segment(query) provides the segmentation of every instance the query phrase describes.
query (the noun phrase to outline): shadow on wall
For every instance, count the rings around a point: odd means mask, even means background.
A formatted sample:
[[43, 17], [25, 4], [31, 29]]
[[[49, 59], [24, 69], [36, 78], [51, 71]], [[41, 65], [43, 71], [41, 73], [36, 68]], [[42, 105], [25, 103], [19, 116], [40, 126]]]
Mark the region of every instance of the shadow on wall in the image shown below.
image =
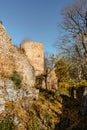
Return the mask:
[[60, 122], [55, 125], [55, 129], [53, 130], [87, 130], [87, 93], [85, 96], [84, 93], [86, 93], [85, 90], [83, 94], [82, 101], [77, 100], [79, 99], [74, 99], [74, 98], [63, 95], [61, 95], [62, 99], [62, 113], [60, 117]]

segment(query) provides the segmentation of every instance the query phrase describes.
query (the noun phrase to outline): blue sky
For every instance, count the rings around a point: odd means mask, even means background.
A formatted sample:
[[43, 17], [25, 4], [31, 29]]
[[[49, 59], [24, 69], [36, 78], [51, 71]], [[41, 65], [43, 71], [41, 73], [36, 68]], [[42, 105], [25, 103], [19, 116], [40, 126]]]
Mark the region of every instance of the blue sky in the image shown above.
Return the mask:
[[10, 35], [12, 37], [12, 41], [14, 44], [19, 46], [20, 42], [25, 39], [30, 39], [30, 40], [39, 42], [43, 43], [45, 47], [45, 51], [47, 51], [50, 53], [55, 53], [55, 49], [53, 47], [54, 42], [55, 43], [57, 37], [58, 39], [59, 31], [57, 25], [57, 24], [61, 22], [61, 19], [60, 12], [63, 7], [69, 3], [75, 1], [73, 0], [0, 0], [0, 20], [3, 21], [3, 24], [7, 31]]

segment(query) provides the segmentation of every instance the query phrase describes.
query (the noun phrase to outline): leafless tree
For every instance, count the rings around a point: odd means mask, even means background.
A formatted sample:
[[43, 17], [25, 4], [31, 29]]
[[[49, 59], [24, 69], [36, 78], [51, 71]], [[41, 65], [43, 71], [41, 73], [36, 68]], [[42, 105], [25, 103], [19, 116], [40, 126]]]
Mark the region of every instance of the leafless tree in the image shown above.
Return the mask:
[[87, 68], [87, 0], [76, 0], [76, 1], [68, 5], [64, 8], [63, 9], [61, 12], [61, 14], [63, 18], [61, 22], [61, 28], [62, 32], [61, 34], [62, 36], [58, 38], [58, 42], [56, 44], [57, 47], [61, 49], [64, 55], [65, 56], [69, 58], [70, 60], [70, 62], [74, 62], [76, 64], [77, 62], [77, 67], [79, 72], [77, 73], [81, 76], [79, 77], [83, 77], [83, 75], [87, 75], [87, 70], [86, 72]]
[[[73, 44], [74, 52], [75, 50], [78, 54], [78, 56], [82, 58], [81, 56], [84, 56], [86, 59], [87, 61], [87, 45], [86, 41], [87, 33], [87, 0], [78, 0], [76, 1], [70, 5], [66, 6], [62, 11], [61, 13], [63, 17], [62, 26], [62, 28], [66, 31], [66, 35], [65, 36], [67, 35], [66, 39], [63, 39], [62, 41], [64, 40], [65, 43], [65, 40], [70, 47], [70, 44]], [[65, 48], [69, 51], [71, 51], [69, 47], [69, 49], [67, 48]], [[62, 48], [64, 47], [62, 44]]]

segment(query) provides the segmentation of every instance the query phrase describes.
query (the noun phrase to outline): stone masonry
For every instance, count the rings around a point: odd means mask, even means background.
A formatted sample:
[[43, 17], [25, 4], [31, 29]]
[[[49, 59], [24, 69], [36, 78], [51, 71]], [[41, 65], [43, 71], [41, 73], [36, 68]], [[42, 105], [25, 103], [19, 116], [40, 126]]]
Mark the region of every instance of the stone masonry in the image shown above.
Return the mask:
[[25, 55], [27, 56], [30, 63], [34, 68], [35, 72], [35, 74], [36, 76], [44, 73], [44, 48], [43, 44], [36, 42], [29, 41], [25, 41], [21, 43], [21, 48]]

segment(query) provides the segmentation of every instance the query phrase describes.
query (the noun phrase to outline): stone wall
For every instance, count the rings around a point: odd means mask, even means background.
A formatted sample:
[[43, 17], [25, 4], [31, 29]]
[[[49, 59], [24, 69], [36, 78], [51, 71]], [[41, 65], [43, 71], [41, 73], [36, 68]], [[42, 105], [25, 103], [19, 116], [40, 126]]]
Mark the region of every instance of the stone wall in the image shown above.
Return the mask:
[[[50, 69], [48, 70], [47, 81], [47, 89], [55, 92], [56, 91], [58, 90], [58, 79], [55, 73], [55, 69]], [[44, 80], [43, 79], [42, 88], [46, 88], [46, 85]]]
[[50, 73], [48, 74], [47, 81], [47, 85], [49, 90], [51, 90], [56, 91], [58, 88], [57, 84], [58, 80], [57, 82], [58, 78], [56, 77], [55, 70], [56, 69], [52, 69], [51, 72], [49, 69]]
[[39, 75], [43, 73], [44, 71], [44, 48], [43, 44], [36, 42], [29, 41], [25, 41], [21, 43], [21, 49], [26, 55], [27, 56], [30, 63], [34, 68], [35, 70], [35, 75]]

